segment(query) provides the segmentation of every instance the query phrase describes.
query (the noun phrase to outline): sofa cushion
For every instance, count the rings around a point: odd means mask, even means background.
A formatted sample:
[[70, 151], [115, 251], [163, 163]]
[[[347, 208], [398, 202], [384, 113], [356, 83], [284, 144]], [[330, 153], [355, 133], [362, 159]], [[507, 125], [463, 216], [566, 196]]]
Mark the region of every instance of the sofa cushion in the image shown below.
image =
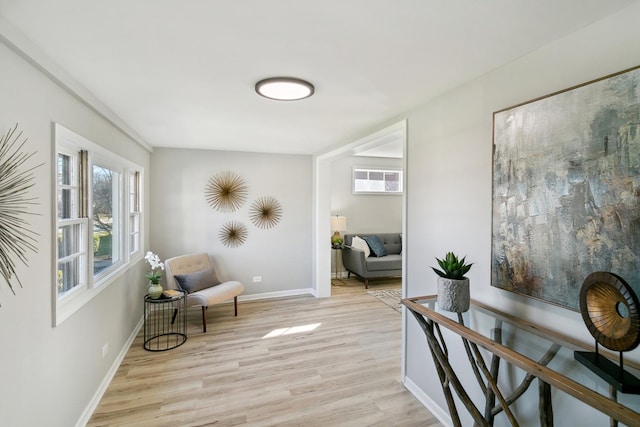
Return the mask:
[[214, 269], [215, 268], [211, 267], [210, 268], [193, 273], [176, 275], [174, 276], [180, 288], [189, 294], [195, 292], [220, 284]]
[[376, 257], [382, 257], [387, 255], [387, 251], [383, 243], [378, 236], [375, 235], [371, 236], [364, 236], [363, 238], [366, 242], [371, 250], [371, 253]]
[[400, 254], [402, 249], [402, 239], [401, 234], [397, 233], [385, 233], [383, 234], [379, 234], [378, 236], [383, 243], [386, 249], [388, 254]]
[[351, 242], [351, 247], [357, 249], [364, 251], [365, 255], [365, 259], [366, 258], [370, 256], [370, 249], [366, 241], [361, 238], [357, 236], [354, 236]]
[[402, 270], [402, 256], [398, 254], [392, 254], [384, 257], [378, 257], [380, 258], [373, 257], [366, 259], [366, 267], [367, 271], [379, 271]]

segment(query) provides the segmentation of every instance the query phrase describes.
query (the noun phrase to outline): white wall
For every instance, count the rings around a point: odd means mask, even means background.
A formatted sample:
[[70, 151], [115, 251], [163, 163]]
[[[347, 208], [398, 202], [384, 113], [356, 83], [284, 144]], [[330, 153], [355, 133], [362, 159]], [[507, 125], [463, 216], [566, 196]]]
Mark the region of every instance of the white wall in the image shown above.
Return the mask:
[[[52, 122], [58, 122], [120, 155], [148, 168], [148, 152], [57, 85], [0, 42], [0, 61], [2, 72], [0, 83], [0, 132], [3, 136], [17, 121], [28, 141], [24, 148], [25, 152], [37, 151], [31, 165], [44, 164], [35, 170], [35, 184], [30, 194], [38, 198], [38, 204], [31, 209], [39, 215], [26, 218], [37, 234], [38, 253], [27, 253], [28, 267], [18, 262], [16, 271], [24, 287], [17, 287], [15, 297], [0, 277], [0, 361], [2, 369], [0, 392], [0, 424], [4, 426], [73, 426], [81, 417], [142, 315], [141, 300], [145, 291], [144, 266], [142, 262], [128, 271], [86, 305], [57, 327], [52, 326], [53, 255], [52, 251], [53, 217], [51, 188], [54, 165], [53, 159]], [[109, 343], [109, 353], [102, 358], [102, 346]]]
[[[140, 263], [57, 328], [51, 326], [52, 217], [51, 206], [52, 147], [51, 121], [58, 122], [146, 168], [148, 173], [146, 182], [147, 206], [146, 225], [152, 206], [153, 245], [144, 244], [165, 257], [191, 249], [223, 254], [223, 274], [236, 275], [248, 285], [248, 293], [308, 287], [311, 274], [311, 160], [306, 158], [214, 152], [178, 153], [171, 159], [158, 152], [150, 171], [148, 154], [137, 144], [0, 43], [2, 74], [0, 81], [0, 134], [18, 122], [28, 140], [24, 150], [37, 152], [33, 162], [45, 165], [35, 170], [36, 183], [32, 191], [38, 198], [37, 215], [28, 219], [38, 236], [38, 254], [28, 253], [28, 266], [16, 265], [23, 285], [13, 296], [4, 282], [0, 282], [0, 359], [3, 369], [0, 391], [0, 421], [2, 425], [29, 426], [72, 426], [78, 421], [141, 316], [141, 298], [145, 291], [144, 264]], [[473, 283], [472, 297], [542, 323], [589, 341], [589, 336], [577, 314], [490, 288], [491, 190], [491, 114], [495, 110], [614, 72], [640, 63], [640, 28], [637, 24], [640, 8], [637, 3], [619, 14], [577, 32], [436, 100], [409, 115], [407, 245], [407, 295], [421, 295], [435, 292], [435, 279], [429, 268], [434, 258], [451, 249], [465, 253], [476, 263], [470, 277]], [[245, 248], [229, 249], [218, 244], [215, 228], [202, 206], [203, 185], [194, 178], [204, 178], [221, 168], [234, 170], [248, 179], [251, 195], [272, 194], [281, 201], [284, 211], [282, 228], [256, 231], [252, 228]], [[408, 317], [406, 334], [407, 376], [441, 406], [445, 407], [422, 333]], [[175, 188], [176, 163], [192, 181], [179, 182], [190, 196], [180, 200], [182, 208], [175, 208], [168, 204]], [[582, 416], [583, 425], [603, 425], [606, 421], [574, 407], [564, 407], [562, 413]], [[191, 240], [167, 241], [162, 230], [176, 228], [187, 233]], [[252, 275], [264, 275], [263, 286], [249, 285]], [[462, 197], [447, 190], [457, 184], [465, 191]], [[109, 341], [110, 353], [103, 360], [100, 349]], [[297, 177], [285, 171], [285, 166], [301, 173]], [[194, 225], [185, 224], [185, 217], [194, 219]], [[191, 233], [195, 227], [208, 233]], [[193, 214], [188, 207], [198, 205]], [[638, 349], [631, 356], [638, 359]]]
[[402, 169], [403, 163], [402, 159], [349, 156], [331, 162], [331, 215], [347, 216], [347, 233], [357, 233], [402, 232], [402, 195], [380, 195], [352, 194], [352, 167], [385, 167]]
[[[620, 13], [583, 29], [444, 95], [409, 115], [408, 153], [407, 296], [435, 294], [437, 280], [429, 267], [434, 264], [434, 258], [450, 250], [467, 255], [475, 264], [470, 273], [473, 298], [588, 342], [593, 341], [578, 313], [521, 297], [490, 287], [491, 241], [492, 112], [640, 64], [640, 26], [637, 19], [640, 15], [640, 4], [636, 3]], [[446, 406], [426, 344], [425, 338], [412, 317], [408, 317], [406, 331], [406, 370], [408, 380], [414, 383], [446, 412]], [[569, 403], [554, 410], [557, 425], [604, 425], [607, 421], [603, 416]], [[462, 349], [449, 349], [455, 365], [468, 363]], [[627, 357], [639, 359], [640, 350], [636, 349]], [[476, 380], [466, 375], [463, 381], [471, 385]], [[530, 399], [531, 405], [537, 405], [536, 399]]]
[[[244, 283], [245, 291], [240, 300], [253, 295], [275, 293], [279, 295], [305, 291], [311, 292], [312, 236], [312, 157], [303, 155], [287, 155], [218, 151], [171, 149], [156, 149], [152, 155], [151, 232], [151, 247], [162, 259], [192, 252], [204, 251], [211, 254], [221, 279], [238, 280]], [[248, 187], [248, 196], [244, 205], [236, 212], [222, 213], [215, 210], [206, 202], [205, 187], [210, 178], [223, 171], [231, 171], [243, 178]], [[249, 206], [260, 196], [272, 196], [278, 200], [282, 209], [281, 222], [271, 229], [260, 229], [252, 224], [249, 217]], [[231, 219], [242, 222], [248, 228], [248, 238], [243, 246], [232, 248], [225, 246], [219, 239], [219, 228]], [[262, 276], [262, 283], [252, 283], [253, 276]]]

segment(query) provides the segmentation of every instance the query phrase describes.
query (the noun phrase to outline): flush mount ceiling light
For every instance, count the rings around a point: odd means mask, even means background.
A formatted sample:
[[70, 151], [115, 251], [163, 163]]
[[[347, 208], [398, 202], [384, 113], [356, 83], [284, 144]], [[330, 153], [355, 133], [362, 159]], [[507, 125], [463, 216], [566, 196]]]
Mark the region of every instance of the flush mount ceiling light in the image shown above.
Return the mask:
[[256, 83], [255, 90], [258, 94], [266, 98], [277, 100], [283, 100], [287, 101], [304, 99], [314, 94], [314, 86], [310, 83], [301, 79], [289, 77], [275, 77], [264, 79]]

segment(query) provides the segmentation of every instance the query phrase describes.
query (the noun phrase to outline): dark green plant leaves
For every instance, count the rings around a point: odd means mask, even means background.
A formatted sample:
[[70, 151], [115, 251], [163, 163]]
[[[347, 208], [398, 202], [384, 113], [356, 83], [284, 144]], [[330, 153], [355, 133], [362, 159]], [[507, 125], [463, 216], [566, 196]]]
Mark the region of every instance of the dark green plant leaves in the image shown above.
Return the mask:
[[466, 264], [466, 256], [460, 259], [452, 252], [448, 252], [443, 259], [436, 258], [437, 262], [441, 269], [439, 269], [432, 267], [433, 271], [439, 276], [445, 278], [457, 280], [463, 279], [465, 274], [469, 271], [473, 263]]

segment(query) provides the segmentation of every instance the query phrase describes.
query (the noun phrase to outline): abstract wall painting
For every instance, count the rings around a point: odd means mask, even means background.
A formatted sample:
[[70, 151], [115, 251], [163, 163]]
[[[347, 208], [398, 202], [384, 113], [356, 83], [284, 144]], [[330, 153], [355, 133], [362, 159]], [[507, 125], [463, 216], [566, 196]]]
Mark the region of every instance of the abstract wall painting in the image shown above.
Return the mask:
[[580, 287], [587, 276], [596, 271], [609, 271], [623, 277], [636, 293], [640, 295], [640, 66], [494, 113], [492, 268], [492, 286], [507, 290], [578, 311]]

